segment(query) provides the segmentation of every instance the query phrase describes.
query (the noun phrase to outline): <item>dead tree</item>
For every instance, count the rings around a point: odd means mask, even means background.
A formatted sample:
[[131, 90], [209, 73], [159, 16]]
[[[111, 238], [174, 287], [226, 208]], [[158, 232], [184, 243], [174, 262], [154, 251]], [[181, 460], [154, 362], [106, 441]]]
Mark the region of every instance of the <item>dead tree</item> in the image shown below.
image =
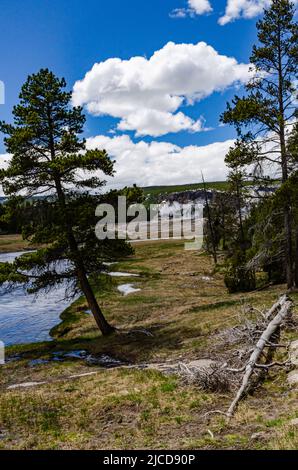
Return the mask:
[[286, 363], [257, 364], [263, 353], [265, 347], [273, 347], [273, 343], [271, 343], [271, 339], [280, 328], [290, 314], [293, 303], [284, 296], [273, 306], [268, 313], [266, 317], [270, 319], [280, 306], [279, 311], [269, 323], [256, 345], [245, 368], [245, 373], [243, 377], [241, 385], [235, 397], [228, 410], [227, 415], [230, 419], [232, 417], [237, 407], [239, 402], [245, 395], [249, 387], [249, 382], [254, 370], [258, 368], [267, 370], [272, 367], [277, 366], [285, 365]]
[[[274, 362], [274, 357], [275, 353], [278, 348], [285, 348], [289, 352], [289, 345], [280, 344], [280, 337], [281, 329], [291, 317], [291, 311], [293, 303], [286, 295], [282, 295], [279, 299], [266, 313], [251, 307], [245, 312], [245, 317], [238, 326], [226, 331], [225, 340], [232, 344], [241, 343], [242, 349], [231, 355], [235, 357], [234, 367], [230, 367], [228, 362], [218, 361], [211, 361], [212, 363], [204, 368], [195, 366], [192, 362], [190, 365], [180, 364], [180, 374], [187, 383], [195, 384], [202, 389], [218, 392], [236, 390], [236, 395], [227, 412], [216, 410], [207, 413], [207, 415], [214, 413], [221, 413], [231, 419], [240, 401], [259, 383], [263, 380], [270, 369], [274, 367], [284, 367], [290, 365], [289, 357], [285, 362]], [[253, 322], [247, 318], [247, 314], [252, 311], [257, 313], [258, 317]], [[256, 379], [252, 381], [252, 376]], [[243, 374], [242, 379], [240, 374]]]

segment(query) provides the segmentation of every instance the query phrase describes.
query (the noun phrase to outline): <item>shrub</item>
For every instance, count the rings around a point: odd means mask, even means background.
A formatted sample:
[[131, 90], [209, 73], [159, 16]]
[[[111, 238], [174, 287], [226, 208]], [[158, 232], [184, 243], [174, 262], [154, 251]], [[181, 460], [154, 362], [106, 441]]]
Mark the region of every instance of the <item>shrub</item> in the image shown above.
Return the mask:
[[225, 284], [228, 289], [229, 293], [242, 292], [246, 292], [254, 290], [256, 287], [256, 279], [255, 272], [246, 268], [242, 266], [235, 266], [231, 265], [227, 268], [224, 279]]

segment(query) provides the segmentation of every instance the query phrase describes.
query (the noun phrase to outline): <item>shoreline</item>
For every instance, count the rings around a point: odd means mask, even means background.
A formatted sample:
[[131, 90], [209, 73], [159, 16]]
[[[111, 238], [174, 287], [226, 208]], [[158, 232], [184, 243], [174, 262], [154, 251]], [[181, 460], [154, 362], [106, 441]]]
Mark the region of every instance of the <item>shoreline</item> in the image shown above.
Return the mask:
[[[26, 332], [24, 335], [25, 337], [23, 342], [11, 343], [5, 346], [7, 353], [11, 356], [11, 352], [49, 343], [51, 343], [56, 340], [51, 333], [53, 329], [59, 326], [63, 321], [62, 316], [65, 311], [71, 307], [73, 303], [70, 298], [69, 304], [65, 307], [65, 305], [61, 305], [61, 309], [55, 315], [55, 311], [48, 310], [45, 312], [41, 311], [40, 315], [49, 315], [49, 323], [53, 323], [46, 328], [47, 325], [43, 328], [41, 336], [48, 336], [45, 339], [41, 338], [36, 340], [31, 338], [26, 339]], [[20, 253], [35, 252], [34, 247], [28, 246], [26, 242], [20, 241], [21, 237], [18, 235], [12, 235], [8, 238], [5, 236], [0, 236], [0, 242], [8, 240], [7, 249], [3, 250], [0, 244], [0, 258], [3, 256], [16, 255]], [[22, 299], [16, 298], [16, 311], [18, 317], [18, 310], [20, 306], [18, 302], [22, 302]], [[18, 244], [18, 246], [12, 246], [10, 245], [16, 241], [22, 243], [22, 246]], [[28, 300], [31, 295], [24, 291], [24, 296], [28, 296]], [[14, 327], [9, 331], [15, 332], [17, 331]], [[12, 291], [10, 295], [14, 298], [14, 291]], [[34, 304], [34, 295], [32, 295], [32, 304]], [[7, 296], [7, 291], [2, 294]], [[30, 317], [26, 320], [30, 323]], [[1, 338], [5, 344], [5, 339]], [[18, 336], [15, 341], [19, 341]], [[59, 306], [59, 297], [57, 302]], [[53, 316], [53, 322], [50, 321]], [[4, 321], [6, 321], [4, 315]], [[12, 339], [8, 341], [14, 341]]]
[[0, 255], [3, 254], [7, 254], [16, 253], [24, 251], [33, 251], [37, 247], [31, 246], [29, 241], [23, 240], [22, 236], [19, 234], [10, 234], [8, 235], [0, 235]]

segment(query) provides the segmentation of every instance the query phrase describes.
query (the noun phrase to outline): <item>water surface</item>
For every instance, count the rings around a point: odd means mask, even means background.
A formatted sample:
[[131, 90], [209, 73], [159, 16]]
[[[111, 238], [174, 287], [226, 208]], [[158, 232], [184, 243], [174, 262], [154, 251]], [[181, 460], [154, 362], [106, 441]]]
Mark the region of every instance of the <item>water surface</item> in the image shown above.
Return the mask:
[[[27, 294], [22, 287], [16, 287], [12, 292], [5, 292], [4, 288], [0, 286], [0, 341], [2, 341], [7, 345], [45, 341], [51, 339], [49, 332], [59, 321], [59, 317], [62, 311], [69, 305], [69, 301], [64, 299], [65, 295], [65, 286], [60, 286], [47, 294], [41, 294], [37, 296]], [[16, 253], [0, 254], [0, 262], [11, 262], [23, 253]]]

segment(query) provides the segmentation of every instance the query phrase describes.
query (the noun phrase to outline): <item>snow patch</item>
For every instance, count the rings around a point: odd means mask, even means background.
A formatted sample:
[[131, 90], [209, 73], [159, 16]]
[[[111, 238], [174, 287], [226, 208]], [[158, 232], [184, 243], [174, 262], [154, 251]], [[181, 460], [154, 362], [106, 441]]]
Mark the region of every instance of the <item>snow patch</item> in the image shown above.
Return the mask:
[[139, 277], [139, 274], [135, 274], [123, 272], [111, 272], [107, 273], [109, 276], [114, 277]]
[[134, 284], [123, 284], [118, 286], [118, 291], [125, 296], [126, 296], [133, 293], [138, 292], [142, 289], [136, 288], [132, 285]]
[[27, 388], [42, 385], [48, 383], [43, 381], [44, 382], [27, 382], [19, 384], [15, 384], [8, 387], [6, 388], [11, 390], [19, 388]]

